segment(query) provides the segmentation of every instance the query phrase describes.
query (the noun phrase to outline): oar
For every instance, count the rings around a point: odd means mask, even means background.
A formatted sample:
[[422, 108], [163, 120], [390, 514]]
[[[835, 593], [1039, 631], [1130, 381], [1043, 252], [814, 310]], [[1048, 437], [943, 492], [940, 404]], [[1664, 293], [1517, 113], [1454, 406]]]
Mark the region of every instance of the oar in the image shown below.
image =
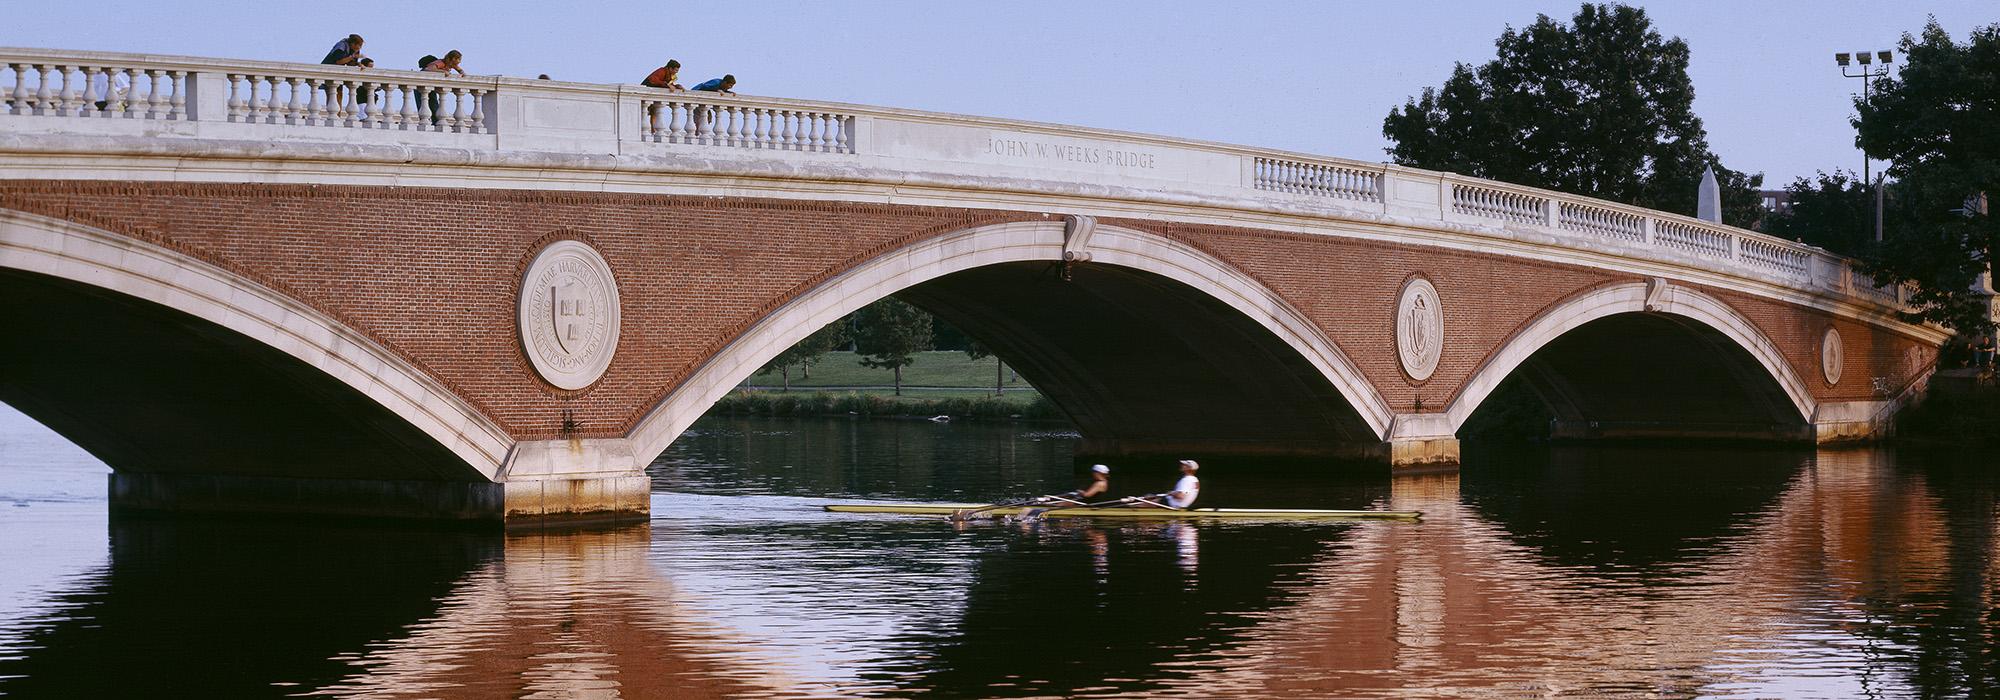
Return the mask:
[[1044, 501], [1055, 496], [1041, 496], [1016, 502], [996, 504], [973, 509], [967, 509], [954, 512], [946, 518], [952, 521], [963, 521], [972, 519], [973, 515], [987, 511], [1005, 508], [1029, 505]]

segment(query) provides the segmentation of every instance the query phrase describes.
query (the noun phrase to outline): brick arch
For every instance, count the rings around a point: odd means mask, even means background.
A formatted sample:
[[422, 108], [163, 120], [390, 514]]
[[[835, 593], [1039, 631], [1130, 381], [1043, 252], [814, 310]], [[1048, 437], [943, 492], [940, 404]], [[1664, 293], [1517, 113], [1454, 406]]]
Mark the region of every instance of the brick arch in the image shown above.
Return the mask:
[[[872, 302], [928, 280], [980, 267], [1010, 263], [1063, 260], [1064, 224], [1059, 221], [1026, 221], [984, 225], [937, 236], [902, 247], [841, 273], [777, 308], [719, 351], [638, 422], [630, 436], [636, 454], [644, 461], [665, 451], [671, 442], [711, 405], [767, 361], [821, 327]], [[1142, 231], [1109, 225], [1097, 227], [1088, 239], [1089, 265], [1108, 265], [1151, 273], [1196, 289], [1260, 325], [1303, 357], [1342, 395], [1377, 439], [1385, 438], [1395, 414], [1358, 367], [1306, 318], [1276, 293], [1229, 264], [1178, 241]]]
[[29, 272], [123, 295], [206, 321], [308, 365], [405, 421], [487, 479], [496, 477], [514, 442], [501, 427], [420, 369], [336, 318], [243, 275], [168, 248], [82, 224], [0, 208], [0, 268]]
[[1619, 314], [1651, 312], [1679, 316], [1712, 328], [1744, 349], [1780, 387], [1804, 422], [1812, 422], [1818, 405], [1805, 380], [1799, 376], [1775, 343], [1754, 323], [1721, 300], [1686, 286], [1656, 280], [1605, 285], [1578, 295], [1547, 309], [1511, 336], [1469, 379], [1445, 412], [1451, 432], [1456, 433], [1501, 383], [1540, 349], [1561, 336], [1588, 323]]

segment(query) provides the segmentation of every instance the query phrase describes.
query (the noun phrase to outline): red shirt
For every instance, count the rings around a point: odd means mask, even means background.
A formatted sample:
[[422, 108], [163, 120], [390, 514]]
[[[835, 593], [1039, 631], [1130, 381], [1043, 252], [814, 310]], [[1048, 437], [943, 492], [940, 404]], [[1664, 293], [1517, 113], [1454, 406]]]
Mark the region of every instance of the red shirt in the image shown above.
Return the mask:
[[668, 86], [670, 80], [668, 76], [668, 69], [664, 66], [657, 69], [650, 74], [642, 81], [642, 85], [646, 86], [663, 88]]

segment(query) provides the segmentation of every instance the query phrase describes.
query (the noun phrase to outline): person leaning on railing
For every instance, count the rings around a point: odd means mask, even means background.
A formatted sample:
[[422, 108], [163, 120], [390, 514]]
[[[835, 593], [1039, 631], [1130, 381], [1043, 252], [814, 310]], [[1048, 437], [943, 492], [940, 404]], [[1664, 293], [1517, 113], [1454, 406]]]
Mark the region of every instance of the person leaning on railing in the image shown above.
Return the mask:
[[[421, 70], [428, 72], [436, 72], [448, 75], [455, 71], [459, 76], [466, 76], [465, 71], [461, 68], [462, 53], [456, 49], [448, 51], [442, 58], [437, 58], [427, 61], [420, 61]], [[442, 117], [439, 113], [440, 99], [438, 89], [427, 89], [427, 101], [431, 116], [431, 124], [436, 125], [440, 123]]]
[[320, 63], [327, 65], [359, 65], [365, 58], [361, 53], [364, 40], [359, 34], [350, 34], [349, 36], [336, 42]]
[[708, 80], [697, 85], [691, 90], [717, 93], [723, 95], [736, 95], [732, 90], [737, 82], [733, 74], [727, 74], [722, 77]]
[[681, 65], [677, 60], [670, 60], [661, 67], [655, 70], [643, 79], [641, 85], [648, 87], [659, 88], [677, 92], [686, 90], [683, 86], [676, 81]]

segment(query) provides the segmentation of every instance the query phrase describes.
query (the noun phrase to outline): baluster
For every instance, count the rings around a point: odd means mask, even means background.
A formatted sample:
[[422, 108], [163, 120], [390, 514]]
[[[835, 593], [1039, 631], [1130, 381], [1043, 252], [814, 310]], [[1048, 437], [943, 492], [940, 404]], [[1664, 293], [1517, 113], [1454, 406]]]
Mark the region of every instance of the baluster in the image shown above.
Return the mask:
[[853, 153], [857, 152], [855, 129], [856, 120], [854, 116], [850, 115], [841, 118], [841, 153]]
[[280, 119], [282, 123], [298, 125], [307, 123], [301, 118], [308, 105], [306, 101], [308, 97], [299, 89], [300, 79], [295, 77], [289, 77], [282, 79], [287, 87], [289, 103], [281, 105], [283, 113]]
[[11, 64], [15, 77], [15, 87], [9, 112], [16, 115], [25, 114], [29, 108], [28, 103], [28, 94], [26, 90], [26, 73], [28, 66], [24, 64]]
[[772, 137], [774, 142], [774, 147], [780, 150], [796, 150], [796, 135], [794, 121], [794, 111], [787, 109], [778, 109], [776, 111]]
[[50, 81], [49, 74], [52, 67], [46, 64], [32, 65], [35, 70], [38, 84], [33, 104], [31, 106], [31, 113], [39, 115], [47, 115], [52, 114], [51, 104]]
[[110, 81], [110, 69], [105, 69], [87, 66], [83, 68], [82, 72], [79, 98], [81, 103], [80, 115], [87, 117], [93, 116], [102, 117], [106, 115], [107, 102], [106, 108], [99, 108], [92, 92], [95, 79], [100, 74], [105, 75], [107, 87]]
[[655, 129], [653, 142], [678, 142], [678, 132], [677, 127], [679, 116], [678, 106], [669, 101], [662, 100], [655, 103], [651, 124]]
[[811, 114], [812, 126], [812, 152], [823, 152], [827, 150], [828, 135], [827, 130], [827, 115], [815, 112]]
[[342, 95], [340, 81], [334, 79], [305, 77], [300, 79], [306, 91], [301, 117], [304, 124], [315, 126], [337, 126], [342, 125], [339, 113], [344, 100]]
[[155, 69], [148, 69], [143, 72], [146, 78], [147, 94], [145, 118], [149, 120], [157, 120], [164, 119], [166, 111], [166, 99], [160, 87], [160, 79], [162, 75], [162, 71]]
[[432, 88], [420, 85], [414, 87], [416, 116], [415, 131], [431, 131], [433, 126], [432, 121], [433, 116], [431, 107], [428, 103]]
[[750, 108], [746, 110], [749, 121], [748, 136], [752, 147], [761, 149], [768, 146], [769, 126], [767, 120], [768, 110], [761, 108]]
[[418, 98], [418, 86], [410, 86], [410, 83], [403, 86], [396, 86], [396, 94], [402, 97], [402, 110], [396, 110], [396, 125], [409, 132], [418, 128], [418, 102], [422, 102], [422, 98]]
[[446, 123], [446, 130], [455, 133], [463, 133], [466, 129], [463, 100], [463, 88], [457, 87], [451, 87], [449, 98], [451, 105], [451, 113]]
[[357, 81], [342, 79], [334, 83], [329, 83], [330, 97], [334, 102], [334, 111], [333, 120], [330, 125], [346, 127], [366, 128], [367, 124], [361, 117], [360, 91]]
[[226, 120], [232, 122], [240, 122], [246, 109], [239, 90], [239, 84], [243, 76], [236, 74], [226, 74], [226, 79], [229, 85], [230, 94], [226, 104], [227, 109]]
[[260, 102], [259, 116], [258, 123], [273, 124], [278, 122], [280, 112], [282, 108], [278, 90], [280, 79], [276, 76], [263, 76], [265, 92], [264, 98]]
[[74, 66], [57, 66], [56, 69], [61, 78], [61, 87], [55, 98], [55, 108], [57, 116], [75, 116], [75, 96], [72, 90], [73, 86], [72, 75]]
[[409, 122], [413, 115], [409, 85], [399, 83], [392, 86], [385, 86], [385, 89], [393, 89], [397, 103], [392, 110], [389, 100], [385, 94], [384, 108], [388, 113], [390, 122], [389, 127], [396, 130], [408, 130]]
[[485, 120], [485, 114], [483, 109], [484, 101], [487, 91], [482, 89], [470, 90], [472, 106], [473, 133], [482, 134], [489, 133]]
[[437, 122], [438, 131], [444, 133], [455, 132], [458, 121], [457, 106], [453, 88], [443, 87], [437, 87], [436, 92], [439, 99], [438, 106], [434, 108], [436, 112], [434, 116]]
[[173, 92], [168, 98], [166, 119], [185, 121], [187, 117], [184, 91], [186, 84], [185, 79], [187, 71], [166, 71]]

